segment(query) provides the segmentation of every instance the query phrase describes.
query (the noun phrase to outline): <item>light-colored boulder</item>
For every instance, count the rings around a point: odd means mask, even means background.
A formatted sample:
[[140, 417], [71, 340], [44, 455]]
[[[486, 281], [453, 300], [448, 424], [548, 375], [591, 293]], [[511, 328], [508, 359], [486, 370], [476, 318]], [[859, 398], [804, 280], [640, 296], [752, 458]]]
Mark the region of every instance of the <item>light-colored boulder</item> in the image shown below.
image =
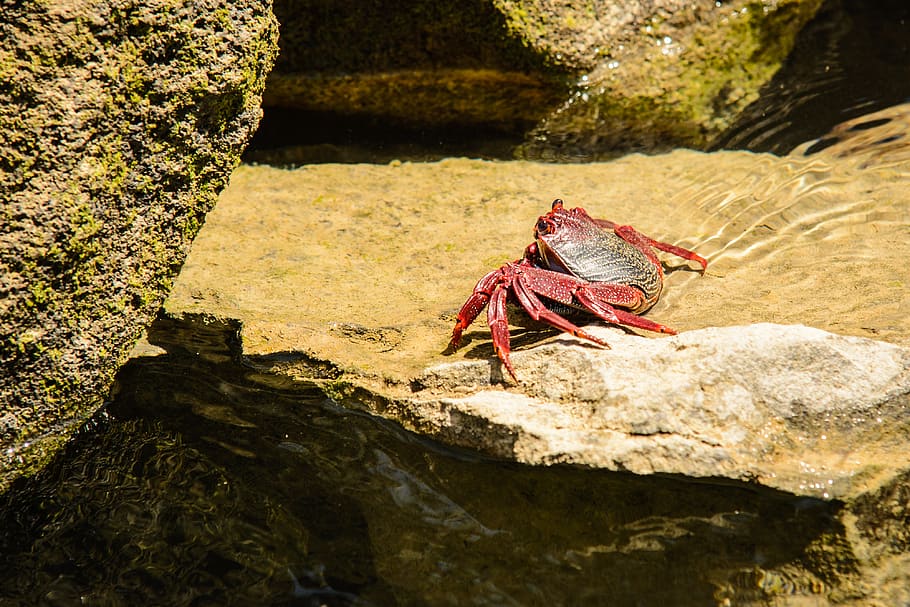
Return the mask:
[[[418, 388], [409, 418], [428, 420], [417, 428], [461, 445], [534, 464], [571, 463], [641, 474], [670, 473], [696, 477], [722, 477], [759, 483], [794, 493], [824, 498], [845, 498], [865, 492], [910, 466], [901, 438], [910, 428], [910, 349], [880, 341], [837, 335], [799, 325], [759, 324], [696, 330], [665, 339], [645, 339], [616, 330], [588, 328], [613, 346], [608, 351], [565, 336], [555, 343], [515, 354], [515, 365], [521, 369], [522, 395], [498, 390], [491, 385], [503, 380], [500, 368], [481, 361], [450, 363], [428, 369], [415, 383]], [[422, 391], [444, 393], [474, 385], [478, 391], [466, 396], [420, 398]], [[473, 434], [463, 419], [486, 420], [487, 427]]]

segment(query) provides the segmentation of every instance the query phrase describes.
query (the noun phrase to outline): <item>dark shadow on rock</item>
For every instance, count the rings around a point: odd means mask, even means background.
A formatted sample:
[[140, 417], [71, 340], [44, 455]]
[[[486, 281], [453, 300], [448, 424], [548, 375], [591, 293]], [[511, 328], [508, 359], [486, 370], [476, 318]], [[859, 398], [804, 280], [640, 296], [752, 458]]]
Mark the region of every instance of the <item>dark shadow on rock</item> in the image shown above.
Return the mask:
[[[395, 423], [340, 408], [307, 382], [263, 381], [265, 374], [238, 363], [235, 322], [194, 322], [161, 320], [153, 326], [152, 340], [167, 346], [169, 354], [134, 359], [119, 373], [115, 398], [39, 476], [18, 482], [0, 501], [0, 599], [37, 601], [51, 591], [59, 598], [89, 596], [171, 603], [178, 597], [205, 597], [226, 604], [308, 605], [316, 597], [325, 605], [437, 604], [445, 598], [510, 597], [518, 603], [576, 601], [608, 597], [614, 603], [704, 604], [729, 599], [732, 603], [773, 600], [777, 587], [806, 597], [853, 580], [855, 562], [840, 521], [841, 505], [731, 481], [612, 473], [571, 466], [529, 467], [448, 447], [403, 430]], [[473, 584], [478, 566], [485, 571], [481, 583]], [[470, 431], [471, 420], [464, 418], [460, 431]], [[487, 419], [475, 420], [489, 432]]]
[[292, 393], [249, 381], [250, 369], [236, 364], [236, 324], [232, 322], [186, 323], [161, 318], [151, 329], [159, 344], [167, 341], [168, 355], [134, 358], [118, 373], [115, 397], [37, 477], [21, 480], [3, 497], [0, 513], [0, 597], [37, 605], [49, 593], [67, 603], [89, 595], [100, 601], [170, 604], [212, 601], [222, 604], [310, 605], [316, 597], [324, 605], [394, 605], [397, 601], [375, 571], [367, 527], [359, 503], [339, 491], [320, 458], [304, 457], [304, 437], [319, 442], [319, 431], [310, 422], [333, 405], [313, 386], [298, 385]]

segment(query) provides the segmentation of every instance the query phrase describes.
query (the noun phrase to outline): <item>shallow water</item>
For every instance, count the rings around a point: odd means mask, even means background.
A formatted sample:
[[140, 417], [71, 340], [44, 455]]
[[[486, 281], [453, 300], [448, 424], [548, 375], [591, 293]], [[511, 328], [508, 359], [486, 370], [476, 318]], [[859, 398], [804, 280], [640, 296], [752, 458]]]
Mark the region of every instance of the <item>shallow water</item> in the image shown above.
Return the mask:
[[833, 126], [847, 120], [908, 101], [910, 94], [910, 5], [902, 0], [867, 2], [863, 0], [828, 0], [798, 37], [794, 49], [778, 73], [760, 92], [760, 98], [748, 108], [732, 127], [715, 142], [711, 149], [745, 149], [753, 151], [786, 154], [803, 142], [820, 136]]
[[187, 605], [573, 605], [711, 605], [732, 597], [740, 604], [775, 596], [824, 591], [831, 570], [810, 571], [797, 564], [807, 548], [841, 532], [833, 517], [838, 506], [738, 485], [698, 484], [670, 478], [657, 479], [563, 467], [540, 469], [488, 460], [447, 449], [381, 420], [344, 410], [314, 390], [293, 390], [232, 362], [225, 341], [231, 340], [230, 328], [184, 326], [161, 322], [153, 330], [151, 341], [167, 342], [168, 354], [133, 359], [118, 376], [118, 395], [40, 476], [20, 484], [4, 498], [0, 514], [0, 604]]

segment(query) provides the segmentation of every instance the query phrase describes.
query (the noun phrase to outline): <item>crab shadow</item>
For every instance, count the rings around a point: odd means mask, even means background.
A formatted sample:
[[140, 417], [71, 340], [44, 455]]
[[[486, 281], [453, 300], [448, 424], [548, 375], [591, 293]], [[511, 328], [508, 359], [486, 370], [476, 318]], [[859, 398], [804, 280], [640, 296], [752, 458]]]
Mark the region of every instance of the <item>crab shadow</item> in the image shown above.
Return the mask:
[[[462, 337], [462, 343], [458, 350], [463, 353], [464, 358], [471, 359], [487, 359], [496, 357], [495, 351], [489, 330], [479, 329], [465, 333]], [[550, 338], [557, 336], [562, 332], [545, 325], [535, 327], [510, 327], [510, 344], [513, 351], [528, 348]], [[444, 355], [452, 355], [457, 351], [449, 344], [443, 352]]]

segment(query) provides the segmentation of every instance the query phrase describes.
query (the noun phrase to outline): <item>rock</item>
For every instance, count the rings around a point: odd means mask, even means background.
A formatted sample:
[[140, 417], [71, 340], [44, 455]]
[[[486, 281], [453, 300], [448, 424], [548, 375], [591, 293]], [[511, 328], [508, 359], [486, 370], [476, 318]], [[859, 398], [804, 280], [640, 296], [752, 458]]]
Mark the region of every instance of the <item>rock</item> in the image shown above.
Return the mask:
[[565, 69], [548, 67], [546, 57], [526, 45], [520, 36], [509, 36], [505, 18], [493, 2], [377, 2], [366, 4], [352, 0], [277, 0], [274, 8], [281, 24], [281, 52], [274, 72], [270, 77], [264, 101], [265, 106], [314, 111], [406, 127], [484, 125], [507, 130], [530, 128], [563, 98]]
[[159, 308], [205, 216], [226, 183], [259, 120], [261, 91], [276, 52], [277, 25], [267, 2], [224, 2], [209, 0], [192, 4], [112, 2], [23, 3], [5, 6], [0, 31], [0, 207], [4, 216], [0, 224], [0, 402], [4, 403], [0, 423], [0, 490], [16, 476], [37, 467], [100, 403], [121, 363]]
[[758, 89], [776, 73], [793, 45], [795, 37], [820, 6], [821, 0], [782, 0], [760, 3], [742, 0], [721, 3], [669, 0], [602, 3], [494, 0], [479, 2], [363, 3], [316, 0], [278, 0], [275, 10], [282, 24], [282, 53], [265, 95], [266, 105], [344, 116], [351, 121], [401, 125], [417, 129], [477, 126], [529, 136], [519, 153], [525, 158], [606, 158], [631, 150], [667, 150], [677, 146], [705, 147], [758, 97]]
[[668, 151], [679, 146], [706, 150], [759, 96], [759, 90], [777, 73], [793, 46], [797, 35], [823, 3], [813, 0], [798, 0], [769, 3], [739, 2], [708, 3], [658, 2], [642, 10], [645, 4], [637, 5], [639, 17], [615, 33], [610, 24], [615, 15], [597, 16], [589, 28], [594, 32], [597, 61], [586, 69], [567, 101], [548, 115], [528, 135], [517, 155], [524, 158], [573, 161], [612, 158], [623, 153]]
[[[610, 163], [567, 165], [459, 160], [420, 164], [310, 166], [296, 170], [246, 166], [238, 170], [198, 239], [165, 309], [173, 318], [214, 317], [239, 321], [244, 356], [250, 364], [294, 378], [317, 381], [338, 400], [396, 420], [422, 433], [499, 456], [543, 464], [564, 461], [596, 467], [751, 480], [804, 495], [845, 499], [879, 488], [907, 465], [900, 448], [907, 388], [907, 257], [905, 172], [908, 113], [902, 105], [834, 130], [825, 145], [806, 144], [787, 157], [732, 152], [708, 154], [683, 151], [656, 157], [630, 156]], [[536, 220], [557, 195], [595, 215], [629, 223], [655, 238], [696, 250], [710, 260], [705, 276], [684, 265], [669, 265], [663, 296], [648, 316], [682, 332], [677, 338], [654, 338], [605, 329], [612, 351], [580, 343], [511, 313], [513, 358], [521, 385], [504, 382], [482, 319], [465, 332], [465, 343], [456, 355], [443, 354], [459, 307], [480, 275], [522, 254]]]
[[[900, 438], [910, 427], [910, 349], [874, 340], [836, 335], [800, 325], [757, 324], [748, 326], [699, 329], [664, 339], [647, 339], [596, 326], [589, 329], [612, 344], [610, 350], [600, 349], [566, 336], [559, 342], [514, 354], [523, 395], [492, 389], [502, 379], [501, 370], [483, 361], [451, 363], [432, 367], [414, 382], [417, 389], [410, 419], [428, 420], [416, 429], [468, 447], [532, 464], [573, 463], [640, 474], [669, 473], [697, 477], [722, 477], [755, 482], [797, 494], [825, 498], [846, 498], [864, 493], [910, 466]], [[422, 392], [447, 394], [464, 385], [478, 390], [467, 396], [422, 398]], [[484, 431], [474, 436], [464, 430], [463, 419], [485, 422]]]

